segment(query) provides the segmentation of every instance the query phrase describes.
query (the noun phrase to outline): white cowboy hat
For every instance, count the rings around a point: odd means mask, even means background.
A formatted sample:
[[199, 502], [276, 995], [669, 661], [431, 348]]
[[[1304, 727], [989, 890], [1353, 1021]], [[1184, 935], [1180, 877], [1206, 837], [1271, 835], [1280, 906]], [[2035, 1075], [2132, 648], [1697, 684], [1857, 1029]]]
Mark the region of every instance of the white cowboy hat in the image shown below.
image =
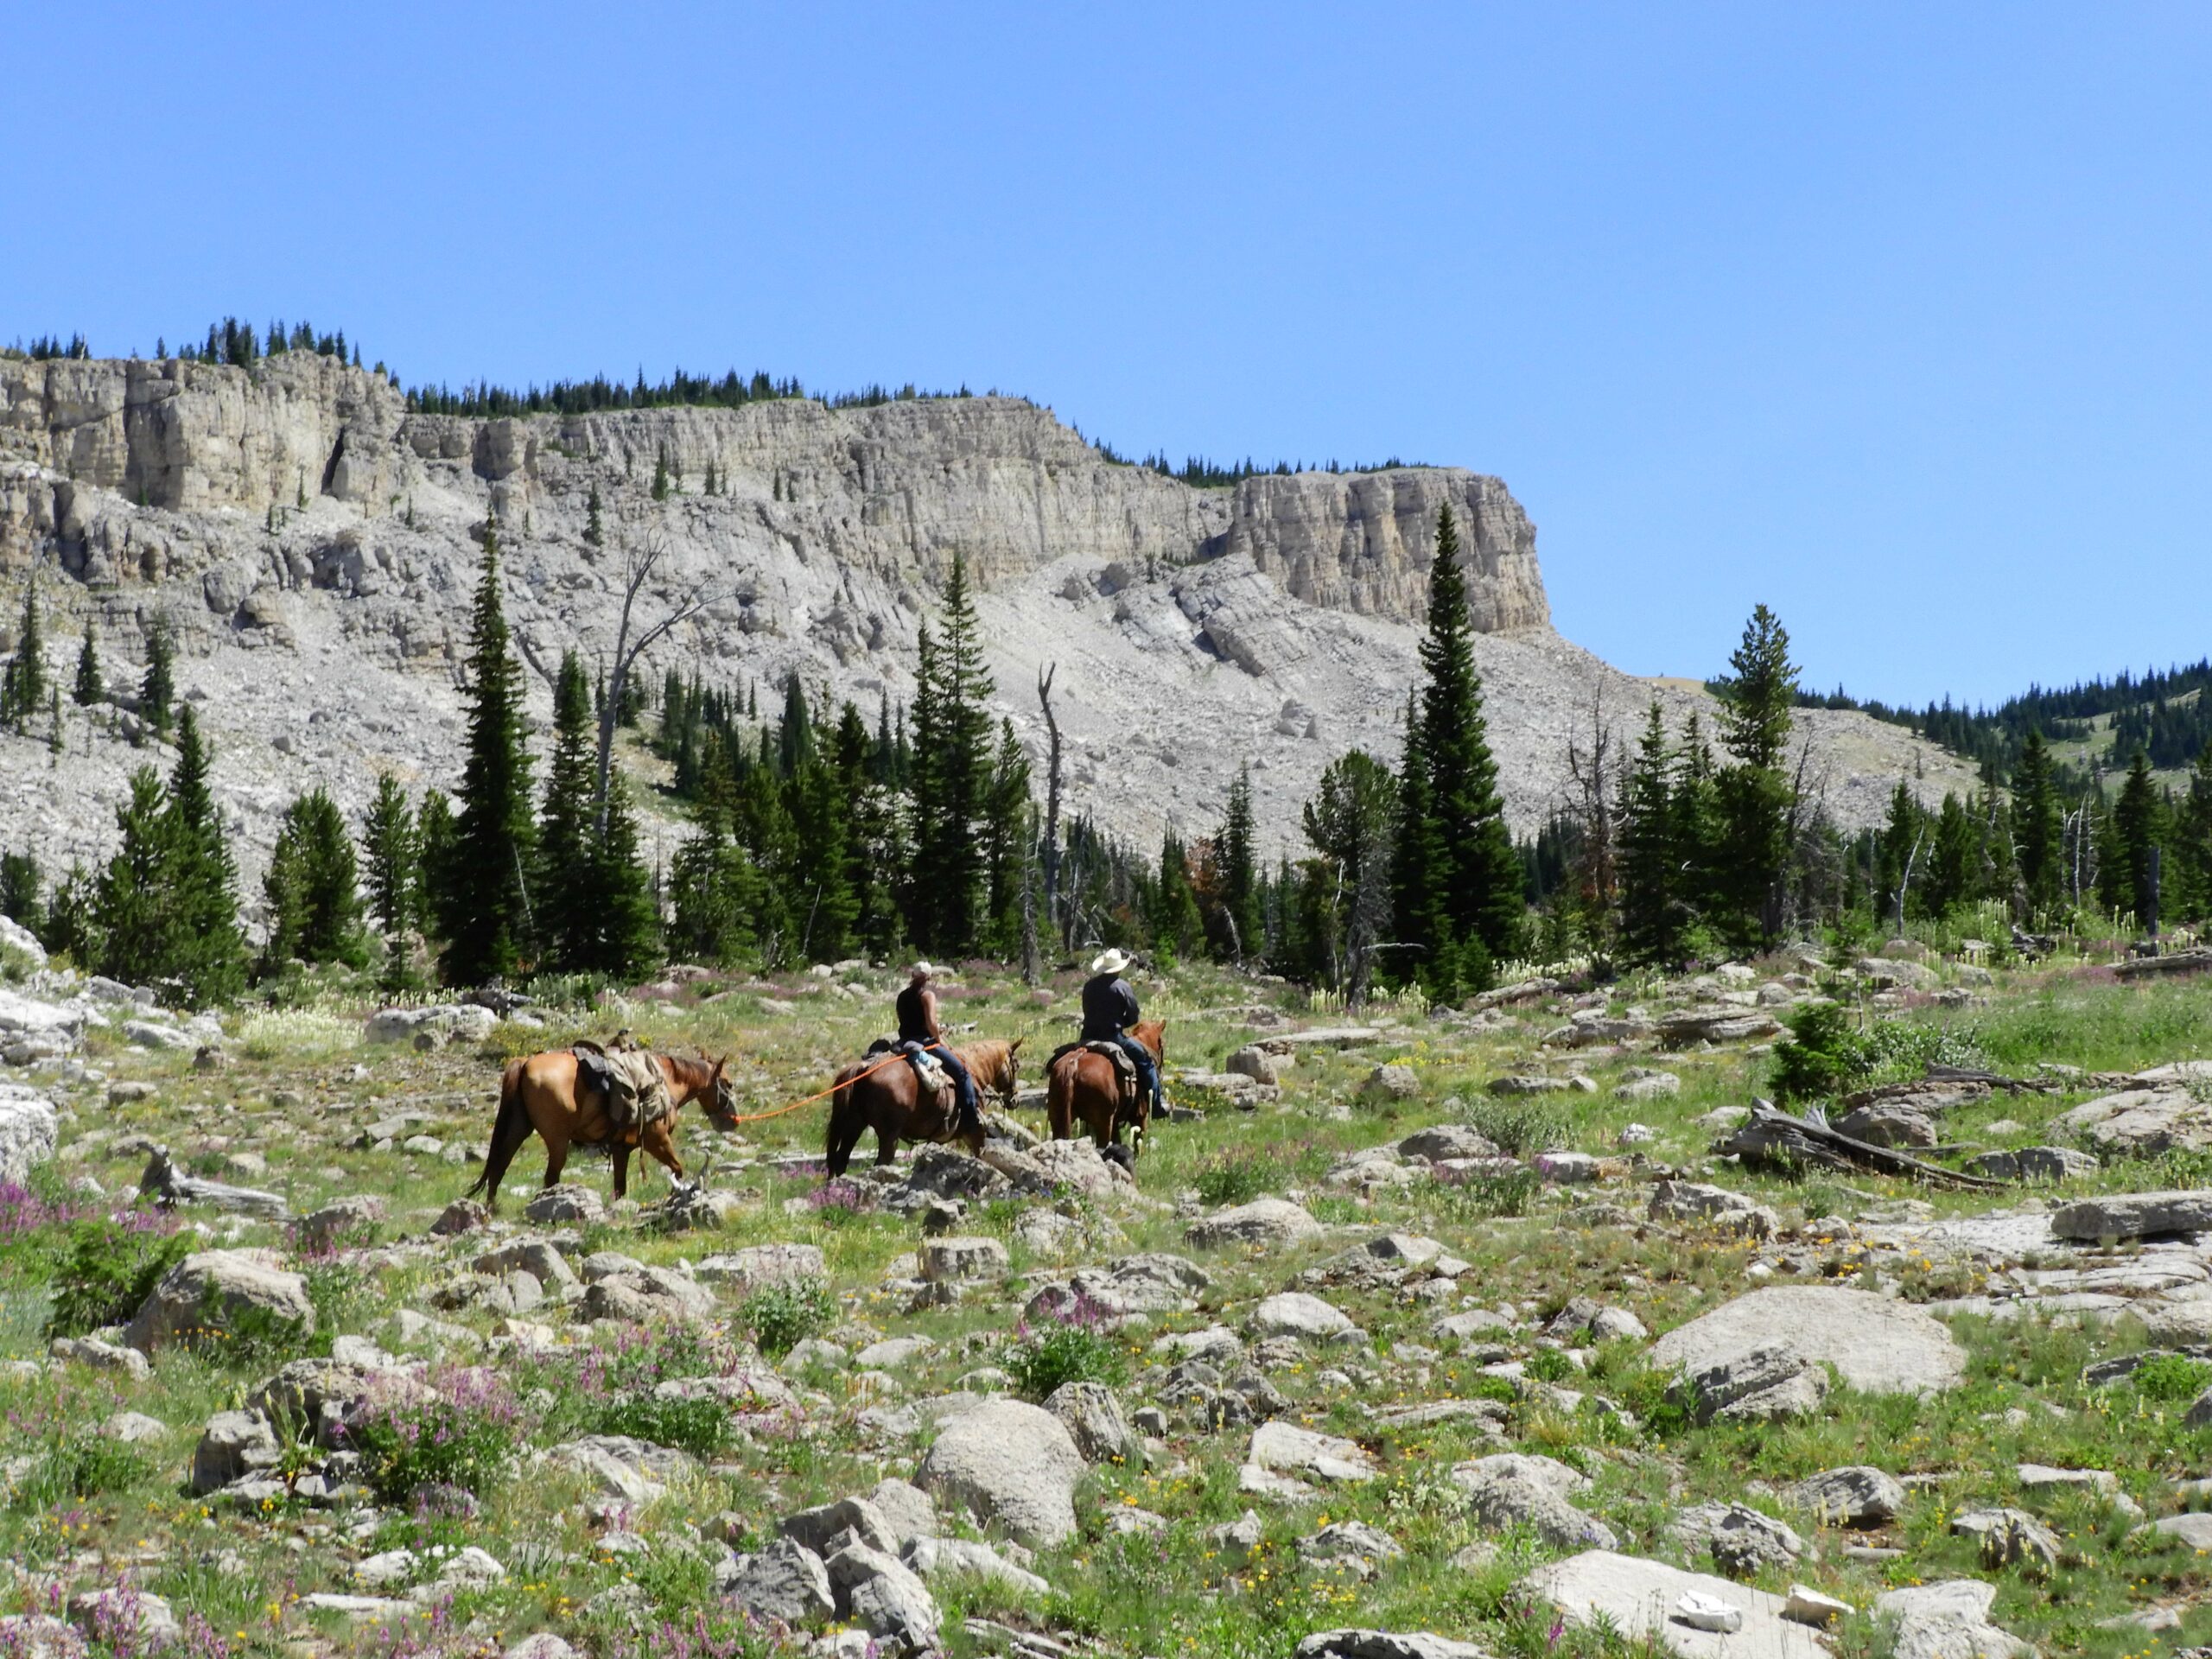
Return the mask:
[[912, 964], [910, 969], [910, 978], [918, 980], [934, 976], [939, 970], [925, 959], [918, 961]]
[[1090, 965], [1090, 971], [1096, 974], [1119, 974], [1130, 965], [1131, 958], [1118, 949], [1109, 949], [1092, 960]]

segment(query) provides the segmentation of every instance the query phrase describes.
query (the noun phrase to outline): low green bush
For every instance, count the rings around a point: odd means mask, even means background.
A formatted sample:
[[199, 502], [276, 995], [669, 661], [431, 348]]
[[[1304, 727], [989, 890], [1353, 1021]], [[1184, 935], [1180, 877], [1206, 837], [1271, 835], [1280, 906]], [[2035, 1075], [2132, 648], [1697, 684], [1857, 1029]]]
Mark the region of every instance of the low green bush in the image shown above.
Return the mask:
[[836, 1301], [827, 1287], [817, 1281], [766, 1286], [749, 1295], [743, 1306], [743, 1318], [760, 1352], [772, 1357], [779, 1357], [805, 1339], [827, 1328], [836, 1314]]

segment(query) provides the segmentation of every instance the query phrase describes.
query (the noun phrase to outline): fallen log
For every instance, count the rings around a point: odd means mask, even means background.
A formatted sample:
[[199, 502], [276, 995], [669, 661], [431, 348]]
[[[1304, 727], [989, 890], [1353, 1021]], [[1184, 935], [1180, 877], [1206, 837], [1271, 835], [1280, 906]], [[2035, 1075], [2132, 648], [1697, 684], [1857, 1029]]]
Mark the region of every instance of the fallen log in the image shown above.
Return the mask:
[[289, 1219], [290, 1212], [286, 1200], [280, 1194], [193, 1177], [176, 1168], [167, 1147], [156, 1147], [140, 1181], [140, 1192], [166, 1206], [202, 1205], [228, 1212], [281, 1221]]
[[1715, 1145], [1718, 1151], [1738, 1155], [1749, 1164], [1785, 1167], [1807, 1164], [1916, 1179], [1931, 1185], [1974, 1190], [2001, 1190], [2008, 1184], [1999, 1179], [1964, 1174], [1890, 1148], [1856, 1140], [1829, 1127], [1816, 1109], [1801, 1118], [1783, 1114], [1764, 1099], [1755, 1102], [1751, 1118]]

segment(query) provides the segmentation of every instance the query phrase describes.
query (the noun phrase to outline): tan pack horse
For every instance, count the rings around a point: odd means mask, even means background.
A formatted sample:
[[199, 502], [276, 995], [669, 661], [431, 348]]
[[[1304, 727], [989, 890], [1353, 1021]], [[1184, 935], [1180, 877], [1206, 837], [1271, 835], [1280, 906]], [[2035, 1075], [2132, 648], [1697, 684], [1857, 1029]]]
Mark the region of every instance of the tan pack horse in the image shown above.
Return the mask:
[[[579, 1100], [579, 1064], [572, 1050], [547, 1051], [511, 1062], [503, 1073], [499, 1103], [482, 1173], [467, 1196], [481, 1195], [495, 1209], [499, 1186], [515, 1155], [534, 1131], [547, 1146], [546, 1188], [558, 1182], [571, 1144], [606, 1145], [613, 1129], [597, 1090]], [[738, 1128], [735, 1089], [725, 1074], [727, 1059], [713, 1062], [653, 1054], [664, 1076], [675, 1109], [699, 1100], [715, 1128], [728, 1133]], [[631, 1151], [639, 1147], [667, 1168], [675, 1180], [683, 1179], [683, 1168], [672, 1147], [677, 1113], [672, 1113], [612, 1141], [613, 1195], [625, 1197]]]
[[[1124, 1117], [1120, 1071], [1113, 1061], [1084, 1047], [1065, 1052], [1046, 1073], [1048, 1122], [1054, 1139], [1073, 1139], [1078, 1122], [1104, 1155], [1114, 1156], [1125, 1125], [1132, 1130], [1130, 1149], [1120, 1156], [1122, 1162], [1141, 1154], [1148, 1131], [1150, 1101], [1140, 1084], [1132, 1114]], [[1151, 1054], [1155, 1065], [1164, 1069], [1164, 1021], [1153, 1020], [1130, 1027], [1127, 1034]]]
[[[884, 1065], [879, 1054], [845, 1068], [836, 1077], [825, 1145], [828, 1173], [833, 1178], [842, 1176], [862, 1132], [874, 1128], [878, 1138], [878, 1166], [890, 1164], [900, 1140], [944, 1143], [955, 1139], [957, 1123], [952, 1090], [944, 1090], [939, 1101], [920, 1103], [913, 1067], [902, 1055]], [[1017, 1088], [1017, 1052], [1024, 1039], [993, 1039], [953, 1047], [952, 1052], [969, 1070], [979, 1095], [995, 1094], [1010, 1112]], [[970, 1154], [981, 1153], [983, 1139], [980, 1130], [965, 1141]]]

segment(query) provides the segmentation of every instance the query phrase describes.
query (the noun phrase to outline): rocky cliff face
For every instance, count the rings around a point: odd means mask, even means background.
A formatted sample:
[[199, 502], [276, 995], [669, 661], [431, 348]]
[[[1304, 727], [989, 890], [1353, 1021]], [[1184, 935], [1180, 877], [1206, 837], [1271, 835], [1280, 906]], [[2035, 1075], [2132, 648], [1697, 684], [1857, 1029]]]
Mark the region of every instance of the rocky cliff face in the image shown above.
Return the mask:
[[[1238, 766], [1249, 763], [1269, 843], [1295, 846], [1297, 810], [1327, 760], [1354, 743], [1393, 754], [1433, 554], [1436, 508], [1454, 508], [1510, 809], [1525, 828], [1563, 800], [1566, 732], [1600, 702], [1611, 720], [1634, 717], [1651, 694], [1552, 633], [1529, 521], [1500, 480], [1452, 468], [1261, 477], [1210, 491], [1105, 460], [1046, 410], [1007, 398], [911, 401], [837, 411], [808, 401], [491, 420], [411, 414], [384, 378], [302, 352], [239, 370], [186, 363], [0, 361], [0, 626], [13, 626], [15, 583], [35, 566], [51, 612], [51, 667], [66, 677], [80, 620], [97, 621], [118, 692], [132, 684], [146, 627], [166, 617], [183, 645], [182, 683], [220, 745], [217, 777], [252, 870], [289, 795], [318, 780], [358, 807], [380, 770], [448, 785], [458, 769], [457, 671], [484, 526], [495, 513], [506, 559], [510, 619], [543, 706], [562, 652], [609, 652], [625, 548], [664, 546], [650, 607], [704, 593], [714, 601], [662, 658], [718, 683], [777, 686], [787, 673], [868, 708], [908, 694], [914, 640], [957, 553], [981, 582], [1001, 706], [1027, 739], [1042, 738], [1031, 689], [1039, 666], [1056, 661], [1076, 809], [1148, 842], [1168, 819], [1209, 828]], [[134, 753], [98, 718], [68, 710], [58, 755], [37, 738], [0, 738], [0, 846], [41, 845], [48, 863], [104, 849]], [[1839, 817], [1868, 821], [1913, 759], [1903, 735], [1853, 715], [1815, 720]], [[604, 503], [604, 545], [586, 540], [586, 501], [595, 487]], [[664, 458], [678, 489], [657, 503], [649, 486]], [[1958, 781], [1938, 760], [1922, 786]], [[1663, 691], [1686, 712], [1695, 693]]]

